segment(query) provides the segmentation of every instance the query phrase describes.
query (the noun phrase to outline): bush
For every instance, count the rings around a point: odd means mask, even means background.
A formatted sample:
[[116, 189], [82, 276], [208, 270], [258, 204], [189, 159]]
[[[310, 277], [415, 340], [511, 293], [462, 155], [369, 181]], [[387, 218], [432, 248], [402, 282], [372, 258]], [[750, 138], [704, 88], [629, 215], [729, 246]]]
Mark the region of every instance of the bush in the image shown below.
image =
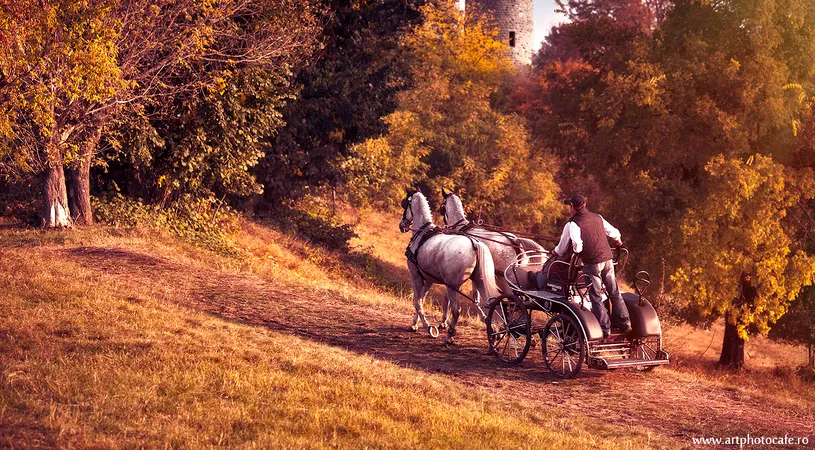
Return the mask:
[[313, 195], [307, 195], [302, 199], [283, 208], [279, 208], [270, 216], [270, 220], [276, 225], [285, 231], [297, 234], [313, 243], [334, 251], [340, 251], [347, 254], [350, 250], [349, 240], [357, 236], [352, 225], [340, 223], [329, 206], [318, 197]]
[[95, 218], [98, 222], [117, 227], [128, 227], [143, 226], [167, 232], [200, 246], [224, 255], [241, 258], [247, 255], [244, 250], [237, 246], [231, 238], [239, 229], [239, 215], [221, 201], [214, 199], [194, 199], [190, 197], [184, 198], [167, 208], [156, 205], [149, 205], [118, 194], [92, 199]]
[[36, 179], [32, 179], [18, 182], [11, 182], [0, 180], [0, 216], [7, 217], [31, 226], [40, 226], [41, 220], [37, 212], [42, 208], [39, 189], [35, 184]]

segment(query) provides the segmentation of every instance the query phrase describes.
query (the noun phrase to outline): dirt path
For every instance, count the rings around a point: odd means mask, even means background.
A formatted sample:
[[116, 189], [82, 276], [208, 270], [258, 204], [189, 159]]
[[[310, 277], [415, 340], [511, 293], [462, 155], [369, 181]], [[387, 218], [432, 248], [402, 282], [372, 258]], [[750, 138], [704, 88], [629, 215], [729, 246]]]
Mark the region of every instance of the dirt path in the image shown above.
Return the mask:
[[762, 436], [815, 436], [815, 418], [810, 411], [798, 411], [780, 400], [768, 402], [767, 396], [755, 394], [666, 368], [647, 373], [624, 370], [605, 372], [585, 369], [575, 380], [558, 381], [544, 370], [538, 349], [532, 349], [528, 358], [518, 367], [502, 367], [488, 352], [483, 330], [475, 325], [460, 327], [457, 346], [445, 347], [441, 339], [433, 340], [424, 333], [410, 333], [405, 330], [410, 317], [407, 307], [398, 311], [360, 306], [323, 292], [272, 284], [254, 275], [231, 275], [124, 249], [81, 247], [61, 251], [90, 270], [95, 276], [120, 278], [129, 285], [137, 284], [180, 305], [343, 348], [418, 369], [445, 374], [469, 385], [483, 387], [496, 394], [540, 407], [561, 410], [564, 416], [577, 415], [593, 417], [626, 429], [636, 429], [672, 438], [679, 446], [689, 446], [693, 437]]

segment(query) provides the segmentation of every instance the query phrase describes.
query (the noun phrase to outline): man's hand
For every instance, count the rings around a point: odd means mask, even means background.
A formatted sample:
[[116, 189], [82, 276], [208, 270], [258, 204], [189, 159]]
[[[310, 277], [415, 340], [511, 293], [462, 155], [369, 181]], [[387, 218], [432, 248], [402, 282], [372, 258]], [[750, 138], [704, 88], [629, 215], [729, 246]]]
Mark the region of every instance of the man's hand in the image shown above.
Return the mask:
[[616, 244], [617, 249], [618, 248], [621, 248], [625, 246], [623, 242], [622, 241], [618, 241]]

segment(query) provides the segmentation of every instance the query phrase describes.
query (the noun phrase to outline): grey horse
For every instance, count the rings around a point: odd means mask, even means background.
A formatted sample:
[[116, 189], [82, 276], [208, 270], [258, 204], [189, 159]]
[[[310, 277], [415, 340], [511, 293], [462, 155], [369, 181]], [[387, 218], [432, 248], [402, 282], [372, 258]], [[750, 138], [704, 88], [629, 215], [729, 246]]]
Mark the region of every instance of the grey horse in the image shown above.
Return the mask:
[[[399, 225], [402, 232], [413, 231], [413, 236], [406, 252], [412, 280], [414, 303], [416, 313], [410, 326], [410, 331], [417, 331], [419, 320], [425, 328], [431, 329], [423, 309], [423, 300], [430, 287], [434, 284], [444, 284], [448, 289], [442, 304], [443, 316], [441, 326], [446, 326], [448, 305], [452, 313], [452, 319], [445, 342], [452, 345], [459, 314], [458, 296], [461, 286], [471, 279], [480, 298], [489, 299], [500, 295], [495, 281], [493, 260], [488, 246], [476, 239], [461, 235], [444, 233], [442, 229], [433, 225], [431, 212], [426, 197], [420, 192], [411, 190], [402, 202], [404, 210], [402, 219]], [[484, 313], [478, 304], [481, 320], [485, 319]]]

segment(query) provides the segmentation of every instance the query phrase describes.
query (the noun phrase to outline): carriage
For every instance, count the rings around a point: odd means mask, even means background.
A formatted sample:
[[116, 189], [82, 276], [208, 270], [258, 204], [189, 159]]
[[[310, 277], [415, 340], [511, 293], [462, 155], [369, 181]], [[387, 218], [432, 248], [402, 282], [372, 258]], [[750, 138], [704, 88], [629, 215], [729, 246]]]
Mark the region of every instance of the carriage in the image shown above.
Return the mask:
[[[544, 256], [529, 252], [519, 254], [515, 263], [507, 267], [504, 275], [513, 292], [499, 296], [491, 302], [486, 319], [487, 337], [491, 353], [504, 363], [517, 365], [525, 358], [533, 343], [533, 336], [539, 336], [544, 363], [550, 372], [560, 378], [570, 378], [578, 374], [585, 362], [590, 368], [607, 370], [628, 367], [646, 371], [669, 362], [669, 356], [662, 346], [662, 330], [656, 311], [643, 295], [651, 280], [645, 271], [637, 273], [634, 284], [636, 293], [622, 292], [630, 316], [632, 331], [626, 334], [612, 334], [605, 339], [599, 323], [592, 312], [588, 298], [589, 276], [581, 271], [582, 264], [578, 255], [573, 255], [569, 261], [544, 261]], [[629, 254], [625, 248], [615, 249], [614, 264], [621, 271]], [[542, 269], [547, 271], [545, 286], [541, 289], [535, 277]]]

